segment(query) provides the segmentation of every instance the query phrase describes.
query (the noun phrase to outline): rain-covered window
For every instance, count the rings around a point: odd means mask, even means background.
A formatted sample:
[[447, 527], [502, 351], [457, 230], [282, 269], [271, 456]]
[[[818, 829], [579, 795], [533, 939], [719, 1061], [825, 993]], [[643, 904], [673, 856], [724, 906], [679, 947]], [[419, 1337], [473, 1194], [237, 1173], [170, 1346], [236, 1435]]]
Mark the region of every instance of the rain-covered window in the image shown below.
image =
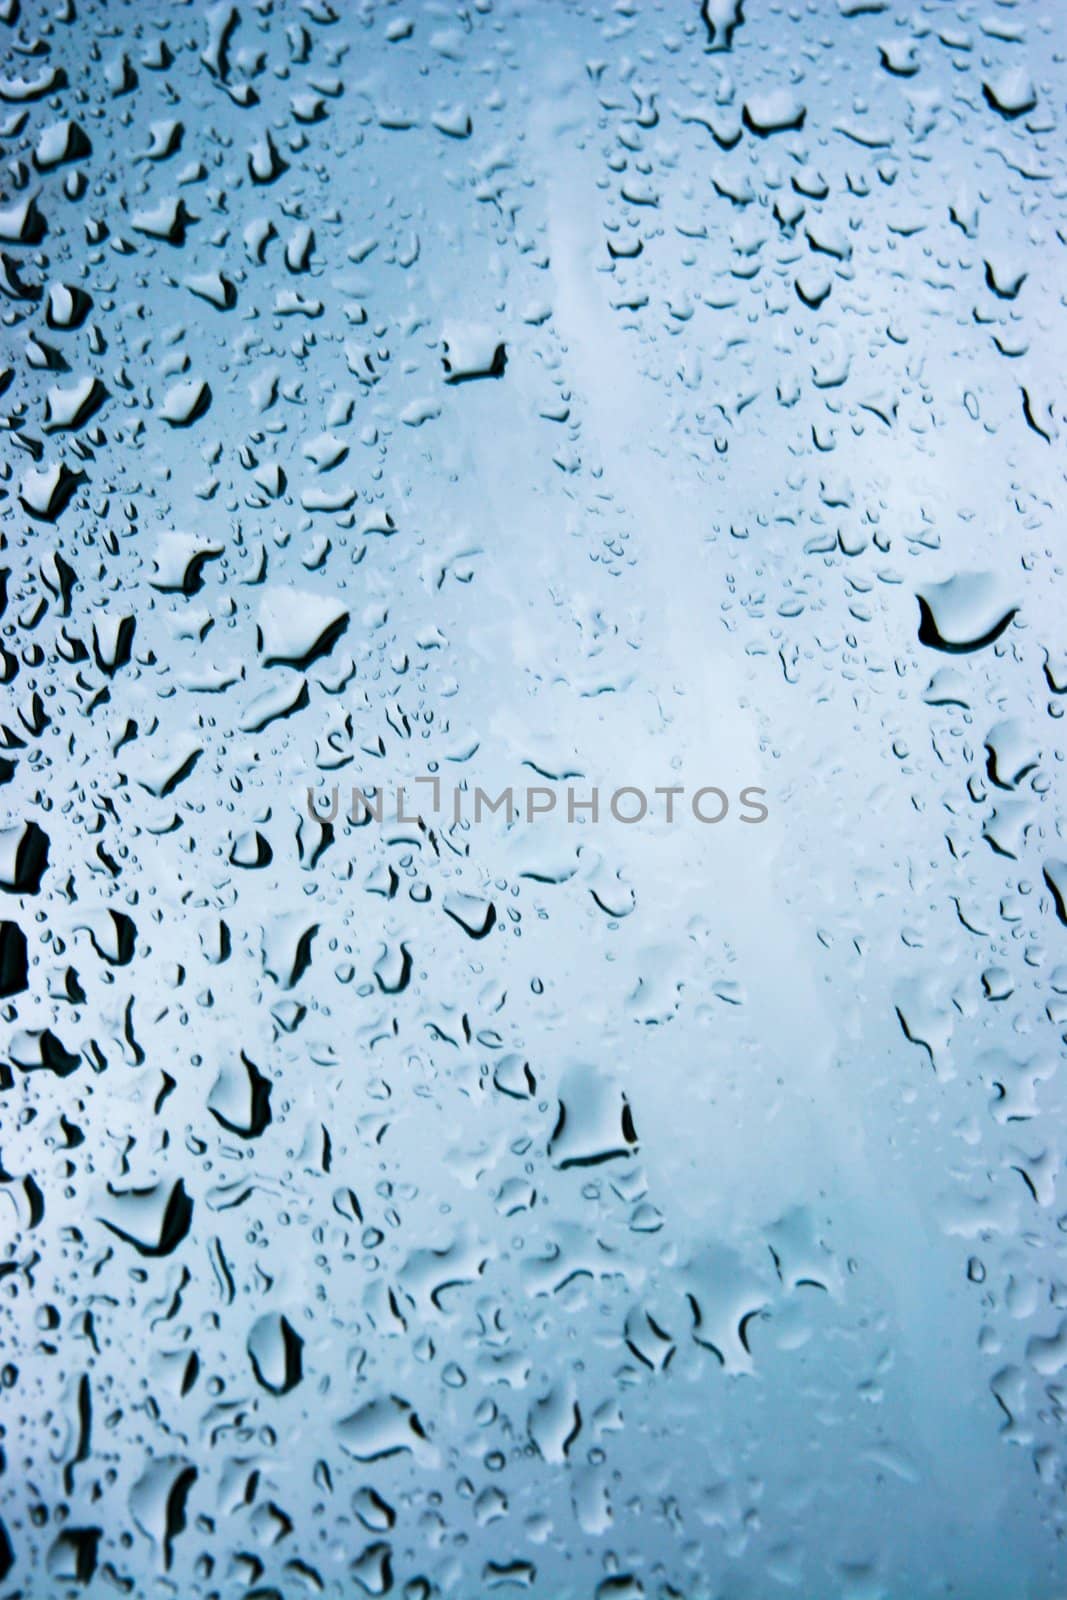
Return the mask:
[[0, 1016], [0, 1595], [25, 1600], [496, 1600], [1059, 1600], [1067, 1583], [1067, 1030], [1064, 525], [1067, 10], [1045, 0], [0, 0]]

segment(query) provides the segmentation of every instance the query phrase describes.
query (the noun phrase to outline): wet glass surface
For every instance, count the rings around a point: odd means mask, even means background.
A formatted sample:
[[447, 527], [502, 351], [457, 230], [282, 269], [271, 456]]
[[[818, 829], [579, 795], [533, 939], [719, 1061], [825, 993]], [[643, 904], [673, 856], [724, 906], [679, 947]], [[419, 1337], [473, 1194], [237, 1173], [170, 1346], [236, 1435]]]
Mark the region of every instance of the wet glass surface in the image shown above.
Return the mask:
[[2, 343], [0, 838], [0, 1596], [361, 1597], [616, 1600], [931, 1597], [1063, 1600], [1065, 1523], [1067, 846], [1064, 836], [1065, 14], [1037, 0], [771, 0], [147, 3], [0, 0], [0, 272]]

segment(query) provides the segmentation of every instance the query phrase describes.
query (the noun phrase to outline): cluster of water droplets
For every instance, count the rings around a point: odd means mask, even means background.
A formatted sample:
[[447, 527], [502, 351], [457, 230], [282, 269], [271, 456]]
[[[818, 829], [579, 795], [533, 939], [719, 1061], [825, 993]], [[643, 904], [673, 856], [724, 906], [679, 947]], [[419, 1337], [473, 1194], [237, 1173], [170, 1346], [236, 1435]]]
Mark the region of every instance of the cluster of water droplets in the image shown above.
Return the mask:
[[[0, 1593], [277, 1600], [362, 1595], [711, 1600], [719, 1595], [1059, 1597], [1065, 1532], [1067, 859], [1063, 795], [1064, 112], [1067, 28], [1040, 0], [614, 0], [0, 1], [0, 570], [0, 1009]], [[762, 788], [770, 816], [758, 829], [656, 812], [632, 827], [588, 806], [537, 822], [433, 807], [431, 778], [452, 791]], [[408, 810], [333, 812], [329, 798], [406, 787]]]

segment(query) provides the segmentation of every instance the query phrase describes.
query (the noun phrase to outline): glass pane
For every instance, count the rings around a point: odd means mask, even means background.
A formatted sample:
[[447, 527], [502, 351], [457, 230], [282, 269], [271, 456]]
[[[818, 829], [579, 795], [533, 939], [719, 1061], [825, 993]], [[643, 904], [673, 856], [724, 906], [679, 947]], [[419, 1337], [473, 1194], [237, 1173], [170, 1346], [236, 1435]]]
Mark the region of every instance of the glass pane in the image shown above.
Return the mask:
[[1066, 858], [1064, 823], [1064, 14], [1039, 0], [615, 0], [0, 1], [3, 679], [0, 764], [0, 1202], [0, 1590], [3, 1596], [537, 1598], [553, 1600], [1064, 1597]]

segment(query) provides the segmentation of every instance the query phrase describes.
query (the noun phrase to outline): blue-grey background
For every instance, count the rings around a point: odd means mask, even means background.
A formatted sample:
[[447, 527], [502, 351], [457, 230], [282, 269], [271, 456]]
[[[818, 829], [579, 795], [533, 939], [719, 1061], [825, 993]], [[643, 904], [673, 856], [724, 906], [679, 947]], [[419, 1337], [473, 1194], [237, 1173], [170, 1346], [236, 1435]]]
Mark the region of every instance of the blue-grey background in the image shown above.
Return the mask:
[[[0, 6], [3, 678], [0, 868], [6, 1054], [0, 1098], [0, 1595], [447, 1597], [1063, 1600], [1067, 1332], [1063, 1037], [1067, 1014], [1063, 781], [1064, 112], [1067, 20], [1052, 1], [756, 0], [167, 3], [7, 0]], [[565, 818], [319, 826], [304, 800], [436, 774], [453, 786], [766, 788], [767, 823]]]

